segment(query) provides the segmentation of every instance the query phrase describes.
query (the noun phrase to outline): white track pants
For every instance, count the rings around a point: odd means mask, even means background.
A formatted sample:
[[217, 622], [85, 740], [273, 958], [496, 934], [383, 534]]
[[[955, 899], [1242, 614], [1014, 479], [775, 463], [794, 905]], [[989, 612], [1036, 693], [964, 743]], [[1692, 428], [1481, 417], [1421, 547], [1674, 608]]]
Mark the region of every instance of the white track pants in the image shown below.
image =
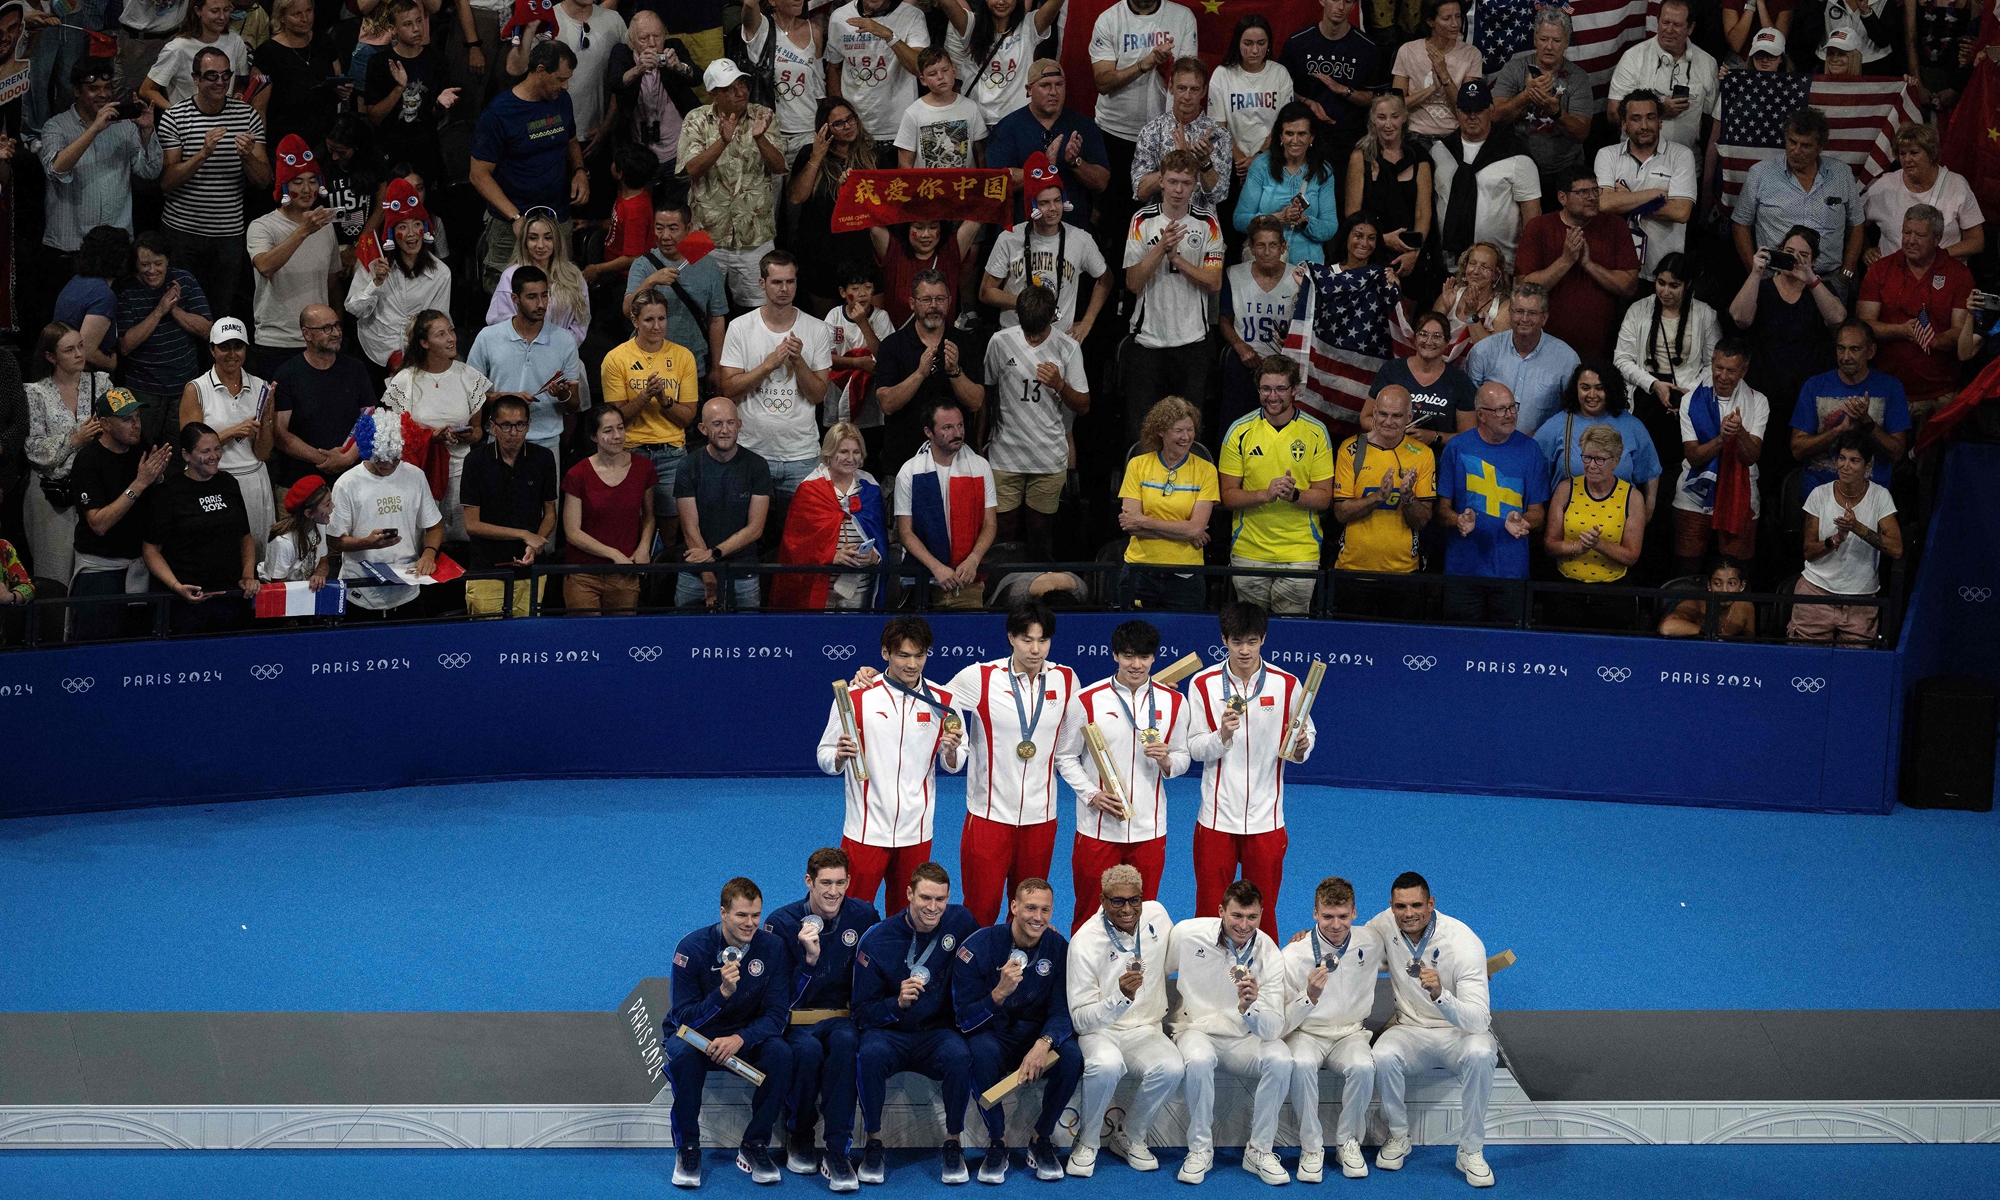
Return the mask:
[[1375, 1089], [1376, 1069], [1367, 1031], [1359, 1030], [1335, 1040], [1301, 1030], [1290, 1035], [1285, 1041], [1292, 1063], [1290, 1090], [1291, 1103], [1299, 1122], [1299, 1145], [1312, 1148], [1327, 1146], [1320, 1118], [1320, 1071], [1323, 1066], [1342, 1075], [1341, 1110], [1332, 1144], [1336, 1145], [1347, 1140], [1361, 1141], [1366, 1127], [1367, 1111]]
[[1105, 1030], [1079, 1035], [1078, 1042], [1085, 1061], [1080, 1086], [1080, 1114], [1075, 1145], [1096, 1148], [1099, 1144], [1104, 1119], [1121, 1080], [1127, 1073], [1139, 1075], [1139, 1088], [1132, 1109], [1125, 1117], [1123, 1128], [1130, 1140], [1141, 1144], [1160, 1109], [1183, 1081], [1183, 1057], [1172, 1041], [1157, 1027], [1126, 1030]]
[[1292, 1058], [1284, 1042], [1263, 1040], [1252, 1035], [1222, 1036], [1191, 1030], [1181, 1033], [1177, 1042], [1185, 1064], [1185, 1085], [1188, 1114], [1188, 1147], [1191, 1152], [1213, 1150], [1214, 1075], [1218, 1065], [1239, 1077], [1257, 1080], [1248, 1146], [1269, 1152], [1273, 1147], [1277, 1125], [1290, 1080]]
[[1409, 1123], [1405, 1100], [1406, 1074], [1440, 1065], [1452, 1072], [1462, 1085], [1462, 1126], [1459, 1145], [1462, 1150], [1477, 1151], [1483, 1149], [1486, 1114], [1497, 1056], [1497, 1043], [1488, 1033], [1468, 1034], [1453, 1028], [1424, 1028], [1398, 1024], [1384, 1031], [1373, 1044], [1377, 1091], [1383, 1115], [1391, 1135], [1408, 1135]]

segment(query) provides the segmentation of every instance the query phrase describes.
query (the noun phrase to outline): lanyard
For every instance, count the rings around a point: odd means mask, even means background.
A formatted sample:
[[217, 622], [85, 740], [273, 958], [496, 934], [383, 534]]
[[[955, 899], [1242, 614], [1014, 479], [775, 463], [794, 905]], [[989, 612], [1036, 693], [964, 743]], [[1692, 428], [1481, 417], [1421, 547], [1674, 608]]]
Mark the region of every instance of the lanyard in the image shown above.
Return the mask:
[[948, 717], [953, 715], [953, 709], [924, 692], [906, 687], [883, 675], [883, 682], [892, 690], [917, 700]]
[[1435, 915], [1427, 927], [1421, 940], [1412, 945], [1407, 935], [1399, 931], [1399, 935], [1410, 949], [1412, 956], [1412, 960], [1407, 970], [1412, 978], [1419, 976], [1423, 954], [1436, 930]]
[[1336, 948], [1328, 941], [1328, 951], [1324, 954], [1320, 951], [1321, 941], [1315, 924], [1311, 931], [1311, 939], [1315, 962], [1324, 962], [1329, 955], [1333, 960], [1328, 970], [1336, 970], [1346, 951], [1352, 944], [1351, 931], [1347, 942]]
[[1031, 720], [1021, 696], [1017, 677], [1010, 664], [1008, 668], [1010, 689], [1017, 712], [1020, 728], [1020, 736], [1024, 742], [1033, 743], [1035, 730], [1038, 726], [1047, 696], [1044, 681], [1038, 680], [1035, 686], [1036, 698], [1033, 716]]
[[[914, 974], [915, 969], [923, 966], [935, 949], [941, 939], [939, 935], [934, 934], [920, 956], [916, 952], [916, 940], [913, 936], [905, 958], [906, 970]], [[913, 935], [915, 931], [912, 926]]]
[[1116, 954], [1130, 954], [1135, 961], [1139, 959], [1140, 939], [1135, 926], [1132, 945], [1128, 947], [1121, 942], [1115, 926], [1109, 921], [1108, 914], [1101, 914], [1106, 933]]
[[1237, 951], [1229, 942], [1225, 931], [1219, 934], [1219, 944], [1232, 957], [1232, 966], [1247, 967], [1254, 962], [1253, 956], [1256, 944], [1256, 936], [1254, 931], [1241, 952]]
[[[1147, 686], [1147, 699], [1148, 721], [1145, 727], [1146, 732], [1157, 734], [1157, 725], [1158, 715], [1157, 704], [1149, 682]], [[1119, 685], [1114, 682], [1111, 689], [1121, 706], [1129, 722], [1136, 730], [1139, 726], [1137, 720]]]
[[[1240, 693], [1246, 709], [1249, 700], [1261, 694], [1266, 678], [1267, 668], [1260, 663], [1259, 669], [1252, 688], [1247, 692]], [[1225, 683], [1224, 692], [1226, 701], [1230, 698], [1235, 685], [1235, 676], [1226, 664], [1223, 676]]]

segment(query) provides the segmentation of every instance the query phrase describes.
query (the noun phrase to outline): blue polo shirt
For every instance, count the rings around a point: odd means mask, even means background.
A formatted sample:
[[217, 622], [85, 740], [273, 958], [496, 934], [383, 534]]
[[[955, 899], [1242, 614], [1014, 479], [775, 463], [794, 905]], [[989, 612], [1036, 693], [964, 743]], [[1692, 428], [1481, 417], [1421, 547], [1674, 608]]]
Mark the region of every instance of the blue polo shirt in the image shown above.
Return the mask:
[[553, 450], [560, 441], [563, 426], [562, 415], [544, 387], [559, 370], [567, 380], [576, 381], [582, 379], [582, 366], [574, 336], [558, 325], [545, 321], [532, 343], [518, 334], [511, 318], [486, 327], [477, 336], [466, 363], [486, 377], [496, 392], [520, 392], [531, 396], [529, 439]]
[[1561, 410], [1561, 393], [1580, 361], [1574, 349], [1560, 339], [1544, 332], [1534, 350], [1524, 357], [1515, 349], [1513, 336], [1510, 330], [1503, 330], [1477, 343], [1467, 355], [1465, 369], [1475, 389], [1489, 381], [1496, 381], [1508, 387], [1520, 405], [1517, 423], [1518, 430], [1538, 430], [1550, 416]]
[[1501, 445], [1489, 444], [1476, 430], [1452, 438], [1440, 457], [1437, 476], [1438, 495], [1457, 509], [1469, 508], [1477, 514], [1473, 533], [1462, 537], [1454, 526], [1447, 526], [1446, 574], [1498, 578], [1526, 578], [1529, 565], [1529, 537], [1516, 538], [1505, 530], [1506, 515], [1548, 502], [1551, 492], [1547, 462], [1535, 441], [1517, 430]]
[[[1082, 134], [1081, 154], [1086, 163], [1108, 168], [1109, 163], [1100, 128], [1092, 120], [1064, 107], [1046, 130], [1026, 105], [1006, 116], [990, 128], [985, 148], [985, 163], [988, 168], [1021, 169], [1032, 154], [1046, 151], [1059, 135], [1065, 146], [1072, 132]], [[1091, 207], [1091, 193], [1082, 185], [1060, 152], [1049, 157], [1063, 179], [1065, 200], [1072, 206], [1063, 219], [1069, 223], [1087, 229]], [[1025, 220], [1021, 196], [1017, 193], [1015, 201], [1015, 221]]]

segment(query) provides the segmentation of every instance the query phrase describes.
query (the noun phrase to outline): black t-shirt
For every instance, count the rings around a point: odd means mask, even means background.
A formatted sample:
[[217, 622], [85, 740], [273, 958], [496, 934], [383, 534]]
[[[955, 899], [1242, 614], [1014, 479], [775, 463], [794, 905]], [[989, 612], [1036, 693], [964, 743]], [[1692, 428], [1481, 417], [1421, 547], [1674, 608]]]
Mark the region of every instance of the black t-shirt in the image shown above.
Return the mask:
[[1378, 371], [1370, 387], [1370, 396], [1377, 396], [1388, 386], [1400, 386], [1408, 390], [1413, 398], [1411, 427], [1428, 429], [1450, 434], [1457, 429], [1456, 413], [1474, 411], [1476, 390], [1467, 375], [1459, 367], [1447, 365], [1437, 380], [1427, 386], [1418, 383], [1409, 369], [1408, 359], [1389, 359]]
[[[463, 466], [460, 500], [463, 506], [478, 506], [481, 523], [538, 531], [543, 520], [544, 506], [558, 499], [556, 465], [553, 453], [532, 443], [525, 443], [515, 465], [506, 465], [491, 442], [473, 447]], [[483, 571], [520, 558], [524, 550], [520, 539], [488, 539], [474, 536], [470, 539], [472, 567]]]
[[[358, 359], [344, 354], [336, 355], [332, 366], [324, 370], [317, 369], [299, 352], [286, 361], [274, 373], [277, 412], [290, 412], [289, 432], [309, 445], [322, 450], [337, 449], [347, 442], [363, 409], [379, 402], [365, 365]], [[269, 465], [276, 482], [285, 487], [318, 468], [279, 451], [273, 454]]]
[[[756, 453], [740, 447], [728, 461], [717, 460], [706, 447], [688, 453], [677, 472], [674, 490], [675, 499], [695, 498], [703, 541], [712, 549], [747, 526], [751, 501], [754, 496], [772, 496], [773, 490], [767, 461]], [[757, 559], [757, 545], [753, 541], [728, 557], [727, 562], [751, 562]]]
[[[925, 415], [931, 404], [939, 400], [955, 398], [941, 352], [933, 356], [931, 371], [909, 403], [884, 418], [883, 478], [893, 478], [896, 471], [925, 444]], [[918, 333], [914, 320], [882, 340], [876, 355], [877, 366], [873, 381], [876, 388], [899, 385], [917, 369], [926, 348]], [[979, 382], [982, 374], [980, 357], [969, 350], [965, 341], [948, 328], [944, 336], [959, 345], [959, 366], [973, 382]]]
[[258, 45], [251, 57], [257, 68], [270, 78], [271, 93], [265, 117], [268, 145], [274, 150], [286, 134], [299, 134], [317, 152], [338, 111], [338, 94], [331, 85], [337, 53], [326, 35], [316, 35], [305, 49], [293, 49], [272, 38]]
[[193, 585], [209, 592], [236, 588], [242, 578], [242, 538], [249, 533], [248, 516], [237, 479], [221, 470], [205, 482], [194, 481], [183, 471], [172, 471], [149, 491], [144, 541], [158, 547], [178, 582]]
[[[426, 45], [416, 57], [401, 57], [394, 41], [370, 57], [365, 94], [367, 104], [375, 105], [396, 88], [395, 81], [389, 70], [392, 60], [401, 64], [408, 78], [399, 105], [391, 109], [376, 128], [379, 147], [392, 162], [405, 159], [420, 167], [435, 162], [439, 155], [437, 93], [451, 84], [445, 58], [435, 45]], [[426, 179], [434, 177], [426, 170]]]
[[1367, 111], [1333, 92], [1314, 75], [1326, 73], [1346, 87], [1371, 91], [1378, 90], [1390, 80], [1381, 51], [1368, 36], [1353, 28], [1338, 40], [1327, 38], [1315, 22], [1285, 39], [1280, 62], [1290, 72], [1298, 99], [1317, 101], [1331, 120], [1331, 145], [1341, 153], [1333, 161], [1345, 163], [1345, 153], [1366, 130]]
[[103, 535], [93, 532], [85, 516], [89, 511], [109, 506], [135, 481], [142, 453], [137, 447], [119, 454], [106, 450], [100, 441], [94, 440], [80, 449], [73, 460], [70, 478], [76, 492], [74, 549], [79, 553], [108, 558], [135, 559], [140, 556], [144, 493], [120, 521]]

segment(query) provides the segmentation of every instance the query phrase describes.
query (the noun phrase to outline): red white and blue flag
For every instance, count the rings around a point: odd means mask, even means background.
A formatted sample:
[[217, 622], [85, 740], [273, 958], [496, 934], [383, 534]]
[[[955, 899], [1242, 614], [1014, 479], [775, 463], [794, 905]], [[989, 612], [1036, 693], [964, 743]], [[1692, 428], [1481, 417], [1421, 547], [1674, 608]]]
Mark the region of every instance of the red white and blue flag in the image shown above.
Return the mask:
[[345, 610], [346, 586], [337, 580], [329, 580], [316, 592], [306, 580], [262, 584], [255, 598], [255, 615], [259, 618], [341, 615]]
[[1923, 123], [1923, 116], [1902, 77], [1832, 76], [1735, 70], [1721, 81], [1722, 126], [1718, 140], [1718, 154], [1723, 173], [1722, 199], [1725, 207], [1732, 207], [1750, 170], [1760, 161], [1783, 157], [1783, 123], [1792, 112], [1810, 105], [1826, 116], [1831, 134], [1824, 152], [1851, 167], [1859, 191], [1896, 164], [1894, 132], [1901, 123]]
[[1337, 272], [1321, 264], [1307, 264], [1283, 350], [1304, 365], [1304, 379], [1296, 399], [1299, 406], [1320, 420], [1337, 441], [1358, 431], [1360, 410], [1368, 397], [1375, 374], [1392, 354], [1410, 354], [1410, 347], [1392, 342], [1393, 325], [1402, 324], [1400, 287], [1381, 265]]

